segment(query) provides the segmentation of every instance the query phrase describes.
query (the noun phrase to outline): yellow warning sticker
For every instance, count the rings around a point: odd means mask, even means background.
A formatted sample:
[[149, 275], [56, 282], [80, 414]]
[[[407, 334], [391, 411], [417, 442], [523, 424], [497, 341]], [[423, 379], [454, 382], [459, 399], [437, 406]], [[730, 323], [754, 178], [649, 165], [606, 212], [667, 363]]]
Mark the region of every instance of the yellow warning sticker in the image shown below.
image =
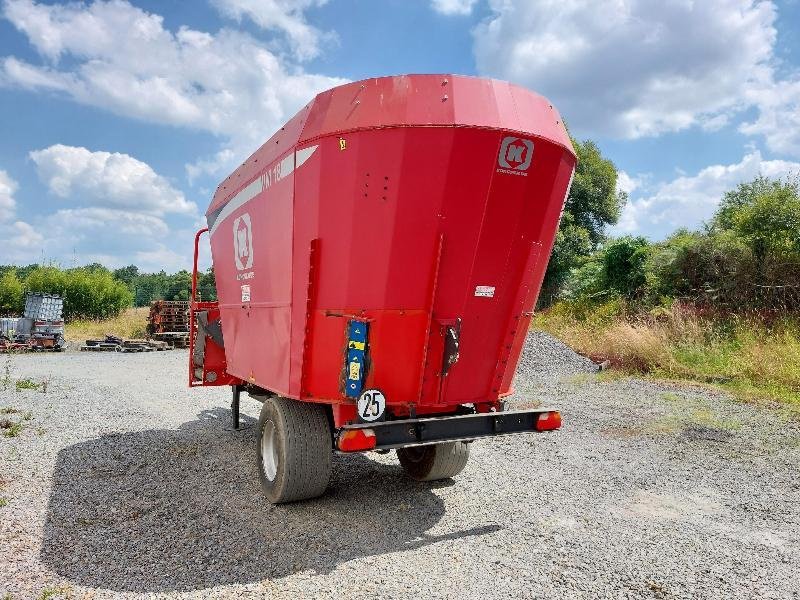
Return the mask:
[[351, 362], [349, 365], [349, 379], [357, 381], [360, 377], [361, 364], [356, 362]]
[[348, 348], [362, 350], [366, 349], [365, 348], [365, 343], [363, 342], [353, 341], [349, 341], [348, 346]]

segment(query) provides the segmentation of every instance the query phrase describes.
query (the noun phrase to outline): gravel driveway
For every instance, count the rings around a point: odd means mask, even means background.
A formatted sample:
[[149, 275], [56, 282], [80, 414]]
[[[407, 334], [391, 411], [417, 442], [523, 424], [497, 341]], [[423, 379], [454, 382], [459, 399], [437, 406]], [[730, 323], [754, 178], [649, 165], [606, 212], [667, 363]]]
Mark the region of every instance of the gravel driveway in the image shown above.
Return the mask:
[[[453, 481], [423, 484], [406, 479], [393, 455], [335, 456], [332, 483], [325, 498], [276, 508], [265, 503], [257, 483], [253, 431], [260, 404], [243, 396], [243, 430], [229, 429], [228, 389], [187, 390], [185, 386], [186, 351], [142, 354], [69, 353], [11, 357], [9, 378], [4, 377], [7, 357], [0, 356], [0, 382], [10, 379], [10, 388], [0, 392], [0, 406], [20, 411], [0, 416], [24, 424], [17, 437], [0, 437], [0, 597], [37, 598], [53, 593], [72, 598], [165, 597], [540, 598], [800, 598], [800, 426], [779, 411], [735, 403], [721, 394], [701, 389], [598, 376], [593, 365], [544, 334], [531, 333], [517, 374], [518, 405], [541, 403], [561, 408], [565, 424], [560, 432], [475, 442], [467, 469]], [[15, 390], [16, 380], [47, 381], [47, 390]]]

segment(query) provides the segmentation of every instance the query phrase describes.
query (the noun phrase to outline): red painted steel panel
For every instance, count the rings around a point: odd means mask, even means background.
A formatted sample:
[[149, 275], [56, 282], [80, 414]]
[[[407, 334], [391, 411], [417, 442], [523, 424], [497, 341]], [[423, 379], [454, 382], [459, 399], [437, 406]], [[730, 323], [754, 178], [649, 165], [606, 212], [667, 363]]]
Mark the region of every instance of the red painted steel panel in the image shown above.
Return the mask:
[[[504, 82], [446, 75], [384, 77], [350, 84], [320, 94], [219, 187], [208, 213], [229, 373], [294, 398], [335, 403], [351, 403], [342, 393], [347, 319], [356, 318], [369, 321], [367, 387], [380, 387], [394, 413], [449, 411], [460, 403], [493, 402], [507, 394], [552, 244], [575, 159], [560, 117], [545, 98]], [[442, 378], [444, 326], [461, 319], [460, 359]], [[248, 265], [250, 247], [242, 255], [237, 236], [252, 240], [252, 265]], [[242, 233], [244, 215], [249, 215], [252, 230]]]
[[279, 158], [294, 150], [300, 136], [311, 106], [311, 102], [302, 109], [268, 140], [238, 168], [222, 182], [218, 186], [211, 204], [206, 214], [210, 214], [222, 205], [243, 187]]
[[[228, 372], [245, 381], [258, 382], [269, 382], [269, 388], [282, 393], [289, 393], [290, 323], [291, 317], [292, 265], [293, 173], [291, 173], [270, 184], [269, 188], [257, 194], [247, 203], [237, 208], [212, 231], [211, 242], [216, 278], [223, 283], [217, 283], [219, 303], [228, 360]], [[246, 247], [238, 261], [236, 255], [237, 242]], [[246, 232], [241, 240], [235, 239], [241, 230]], [[249, 227], [242, 222], [245, 217], [250, 220]]]
[[[235, 385], [241, 383], [238, 379], [230, 375], [227, 371], [226, 357], [224, 348], [217, 344], [210, 335], [205, 335], [202, 365], [194, 364], [194, 346], [197, 333], [196, 321], [192, 318], [192, 326], [189, 331], [193, 342], [190, 347], [190, 368], [189, 379], [190, 387], [211, 386], [222, 386]], [[219, 319], [220, 313], [217, 302], [196, 302], [192, 310], [201, 311], [206, 311], [208, 315], [208, 322], [212, 323]], [[213, 378], [208, 377], [213, 372]]]

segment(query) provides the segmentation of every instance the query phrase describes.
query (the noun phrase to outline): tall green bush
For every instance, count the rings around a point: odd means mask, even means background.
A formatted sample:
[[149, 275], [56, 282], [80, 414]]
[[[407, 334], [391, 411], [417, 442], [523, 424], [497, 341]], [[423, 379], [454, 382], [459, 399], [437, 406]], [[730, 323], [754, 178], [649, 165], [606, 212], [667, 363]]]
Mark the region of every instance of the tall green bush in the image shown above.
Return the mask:
[[23, 307], [23, 302], [24, 294], [22, 282], [18, 278], [16, 270], [9, 268], [0, 278], [0, 316], [4, 315], [15, 316], [19, 314]]
[[25, 280], [24, 285], [27, 291], [62, 295], [64, 299], [64, 317], [68, 320], [77, 318], [92, 319], [103, 319], [118, 315], [126, 308], [132, 304], [133, 296], [125, 284], [115, 279], [107, 269], [94, 265], [87, 267], [62, 270], [52, 266], [39, 267], [31, 272]]
[[621, 238], [609, 240], [595, 254], [584, 260], [580, 266], [572, 270], [565, 284], [563, 296], [574, 299], [587, 298], [604, 299], [615, 296], [631, 300], [637, 299], [644, 295], [646, 282], [646, 267], [650, 252], [650, 244], [645, 238], [626, 236]]
[[[24, 295], [26, 291], [57, 294], [65, 297], [65, 317], [72, 319], [77, 318], [98, 319], [116, 315], [129, 305], [147, 306], [154, 300], [188, 300], [191, 292], [191, 273], [184, 270], [169, 275], [164, 271], [156, 273], [142, 273], [136, 266], [132, 265], [111, 271], [99, 264], [95, 263], [80, 268], [62, 269], [55, 266], [30, 265], [25, 267], [16, 267], [9, 265], [0, 265], [0, 314], [20, 315], [24, 306]], [[212, 267], [198, 274], [198, 298], [212, 301], [217, 299], [215, 279]]]
[[724, 195], [718, 210], [708, 225], [701, 231], [679, 230], [661, 242], [650, 244], [643, 238], [625, 237], [608, 241], [589, 257], [581, 260], [572, 268], [562, 291], [561, 298], [581, 301], [604, 302], [610, 297], [621, 297], [644, 308], [667, 303], [678, 299], [730, 312], [770, 311], [776, 314], [800, 311], [800, 186], [797, 179], [775, 180], [758, 176], [754, 181], [743, 183]]

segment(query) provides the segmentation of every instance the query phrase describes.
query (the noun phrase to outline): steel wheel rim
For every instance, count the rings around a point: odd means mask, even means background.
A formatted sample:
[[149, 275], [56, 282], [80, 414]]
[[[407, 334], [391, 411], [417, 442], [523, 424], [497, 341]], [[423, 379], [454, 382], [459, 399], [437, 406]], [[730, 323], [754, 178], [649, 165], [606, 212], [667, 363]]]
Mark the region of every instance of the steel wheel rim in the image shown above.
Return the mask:
[[262, 431], [261, 440], [261, 455], [262, 469], [266, 478], [270, 481], [274, 481], [277, 473], [278, 457], [275, 437], [275, 424], [271, 421], [266, 421]]
[[406, 458], [411, 462], [416, 463], [420, 462], [424, 459], [427, 452], [427, 446], [413, 446], [403, 449], [405, 450]]

